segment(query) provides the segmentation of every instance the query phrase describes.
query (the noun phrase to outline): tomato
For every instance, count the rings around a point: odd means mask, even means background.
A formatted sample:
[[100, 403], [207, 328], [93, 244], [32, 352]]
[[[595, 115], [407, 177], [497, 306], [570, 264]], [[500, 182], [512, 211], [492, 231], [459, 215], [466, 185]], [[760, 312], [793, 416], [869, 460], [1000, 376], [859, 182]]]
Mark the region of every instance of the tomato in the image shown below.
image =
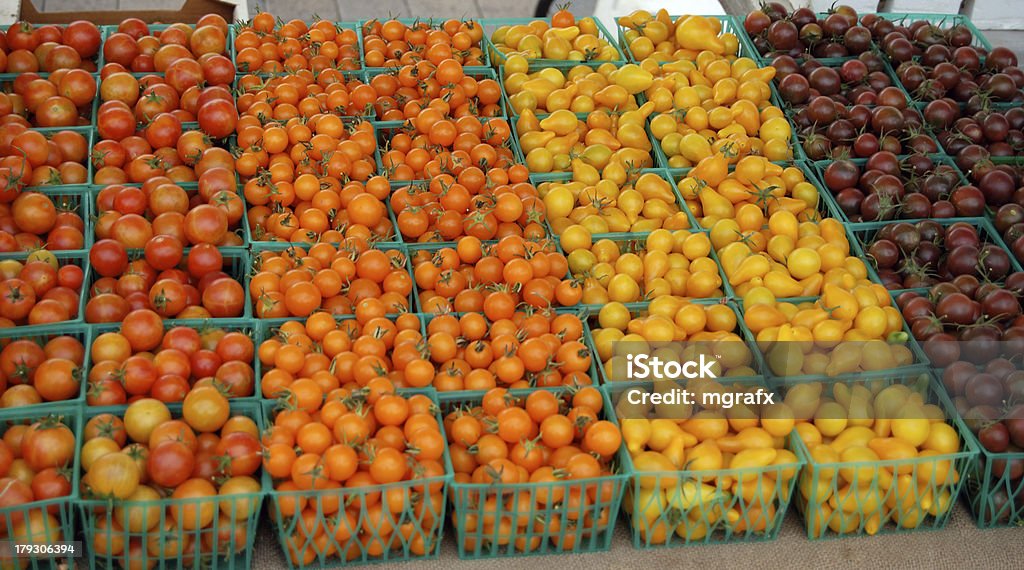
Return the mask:
[[131, 457], [122, 452], [117, 452], [104, 455], [96, 460], [89, 471], [85, 476], [85, 482], [93, 493], [101, 497], [110, 497], [120, 499], [125, 499], [132, 495], [138, 487], [141, 475], [139, 468]]
[[90, 250], [90, 262], [92, 267], [103, 277], [116, 277], [123, 274], [128, 264], [128, 255], [123, 245], [116, 241], [111, 239], [102, 239], [95, 243]]
[[225, 277], [216, 280], [209, 284], [202, 293], [202, 304], [209, 311], [211, 316], [217, 318], [236, 317], [241, 316], [244, 310], [245, 294], [241, 284], [232, 278]]
[[[30, 486], [17, 478], [5, 477], [0, 480], [0, 507], [11, 507], [25, 504], [34, 500], [33, 492]], [[20, 509], [15, 509], [1, 519], [12, 524], [16, 524], [20, 522], [24, 519], [24, 511]]]
[[259, 441], [253, 434], [242, 432], [233, 432], [222, 437], [217, 448], [217, 456], [230, 458], [230, 465], [227, 474], [234, 477], [251, 475], [257, 471], [262, 461], [262, 456]]
[[195, 457], [192, 450], [184, 443], [172, 441], [165, 441], [151, 449], [148, 461], [148, 471], [153, 482], [163, 487], [174, 488], [189, 479], [193, 471], [195, 461]]
[[23, 437], [21, 447], [21, 455], [31, 469], [38, 471], [51, 467], [63, 467], [70, 464], [74, 456], [75, 441], [74, 436], [70, 429], [57, 418], [52, 417], [32, 425]]
[[199, 432], [214, 432], [221, 428], [228, 419], [230, 413], [228, 399], [212, 386], [194, 388], [185, 398], [183, 408], [183, 416], [187, 423]]
[[33, 384], [40, 396], [47, 401], [56, 401], [73, 399], [78, 396], [81, 381], [82, 371], [75, 363], [70, 360], [62, 358], [50, 358], [40, 364], [36, 371]]
[[[261, 484], [251, 477], [243, 476], [235, 476], [224, 482], [220, 487], [218, 495], [224, 499], [220, 501], [220, 512], [231, 520], [238, 521], [245, 520], [256, 511], [259, 499], [255, 497], [261, 492]], [[247, 497], [235, 497], [235, 495], [247, 495]]]
[[166, 405], [154, 399], [145, 398], [133, 402], [126, 410], [124, 416], [125, 429], [130, 439], [135, 442], [148, 444], [151, 434], [159, 425], [170, 420], [172, 416]]

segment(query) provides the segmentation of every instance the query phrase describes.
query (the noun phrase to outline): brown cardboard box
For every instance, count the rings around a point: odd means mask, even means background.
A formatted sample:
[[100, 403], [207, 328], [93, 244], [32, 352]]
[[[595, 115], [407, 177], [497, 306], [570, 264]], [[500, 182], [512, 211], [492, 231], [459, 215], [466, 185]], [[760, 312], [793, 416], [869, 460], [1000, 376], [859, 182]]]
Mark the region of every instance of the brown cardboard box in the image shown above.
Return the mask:
[[36, 24], [64, 24], [77, 20], [87, 20], [99, 25], [116, 25], [127, 17], [136, 17], [148, 23], [170, 23], [174, 22], [195, 23], [203, 15], [213, 13], [221, 15], [229, 22], [246, 16], [246, 4], [244, 0], [234, 3], [217, 0], [184, 0], [184, 4], [178, 10], [119, 11], [53, 12], [40, 12], [30, 0], [21, 0], [19, 19]]

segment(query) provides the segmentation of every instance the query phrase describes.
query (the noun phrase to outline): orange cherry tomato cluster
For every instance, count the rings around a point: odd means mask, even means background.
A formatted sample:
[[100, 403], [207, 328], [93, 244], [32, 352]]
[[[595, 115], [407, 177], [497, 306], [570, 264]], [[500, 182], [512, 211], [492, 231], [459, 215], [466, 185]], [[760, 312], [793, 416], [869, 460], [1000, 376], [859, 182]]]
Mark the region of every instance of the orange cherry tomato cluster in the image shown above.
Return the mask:
[[535, 187], [529, 182], [527, 169], [522, 165], [515, 165], [505, 171], [493, 169], [486, 174], [477, 165], [460, 170], [457, 178], [449, 174], [440, 174], [426, 183], [417, 183], [397, 188], [391, 194], [389, 202], [396, 216], [399, 231], [405, 240], [420, 242], [441, 242], [454, 241], [463, 236], [471, 236], [481, 240], [499, 239], [508, 236], [521, 236], [527, 239], [536, 240], [548, 236], [543, 223], [545, 216], [545, 207]]
[[90, 250], [91, 267], [98, 277], [91, 282], [84, 320], [89, 323], [106, 323], [119, 322], [130, 312], [137, 309], [151, 309], [160, 318], [191, 319], [230, 318], [243, 316], [245, 306], [245, 292], [237, 277], [226, 272], [232, 270], [233, 257], [210, 244], [201, 244], [183, 251], [178, 243], [163, 236], [156, 236], [148, 242], [142, 258], [129, 261], [127, 251], [120, 243], [112, 239], [99, 240]]
[[364, 58], [367, 68], [398, 67], [425, 61], [437, 64], [447, 59], [452, 59], [465, 66], [485, 66], [485, 56], [482, 48], [483, 28], [477, 21], [449, 19], [439, 24], [420, 20], [408, 25], [396, 19], [382, 20], [374, 19], [365, 23], [362, 30]]
[[415, 119], [422, 109], [429, 107], [438, 110], [446, 117], [457, 118], [467, 116], [491, 117], [503, 115], [500, 83], [485, 74], [466, 73], [461, 63], [454, 59], [446, 59], [435, 65], [429, 61], [421, 61], [415, 64], [405, 65], [392, 72], [375, 75], [370, 80], [370, 86], [375, 90], [377, 97], [374, 106], [377, 118], [384, 121]]
[[[74, 399], [79, 395], [86, 349], [81, 340], [71, 335], [54, 335], [37, 342], [33, 339], [23, 338], [3, 341], [3, 348], [0, 352], [0, 387], [4, 391], [0, 397], [0, 408], [19, 408], [36, 404]], [[6, 321], [3, 327], [8, 328], [13, 325]]]
[[376, 143], [372, 124], [365, 121], [352, 124], [333, 114], [317, 114], [306, 120], [294, 118], [283, 123], [271, 122], [264, 124], [255, 116], [246, 116], [239, 119], [237, 143], [241, 153], [235, 163], [235, 170], [244, 180], [244, 194], [248, 204], [259, 206], [291, 206], [297, 202], [311, 199], [312, 195], [298, 195], [294, 183], [299, 175], [312, 174], [335, 187], [340, 187], [341, 178], [366, 182], [376, 171]]
[[32, 419], [31, 423], [17, 422], [7, 428], [0, 443], [0, 486], [3, 490], [3, 505], [8, 509], [0, 518], [0, 522], [5, 528], [5, 540], [30, 541], [35, 537], [51, 537], [55, 540], [64, 540], [62, 529], [57, 517], [61, 515], [61, 504], [57, 501], [46, 507], [26, 508], [29, 503], [66, 497], [72, 493], [71, 470], [75, 457], [75, 438], [73, 418], [55, 415]]
[[84, 273], [81, 267], [69, 264], [58, 268], [58, 262], [52, 253], [41, 252], [29, 256], [25, 262], [14, 260], [0, 261], [0, 321], [10, 326], [51, 324], [78, 318]]
[[[610, 519], [609, 504], [615, 492], [614, 482], [596, 480], [611, 473], [611, 463], [622, 441], [620, 430], [613, 422], [600, 419], [603, 408], [602, 394], [592, 386], [560, 395], [547, 391], [535, 391], [525, 398], [514, 397], [503, 388], [490, 389], [478, 404], [457, 409], [449, 413], [444, 420], [456, 482], [488, 485], [485, 491], [471, 491], [467, 512], [451, 513], [463, 547], [468, 552], [490, 549], [492, 541], [502, 545], [513, 543], [517, 550], [527, 552], [540, 548], [545, 536], [549, 536], [556, 548], [572, 551], [578, 534], [587, 539], [591, 533], [606, 530]], [[535, 488], [514, 492], [501, 489], [500, 484], [538, 483]], [[531, 518], [530, 513], [550, 513], [545, 517]], [[596, 504], [607, 505], [596, 510]]]
[[281, 252], [265, 251], [256, 254], [255, 273], [249, 282], [249, 296], [254, 305], [254, 313], [259, 318], [307, 317], [319, 308], [331, 314], [352, 314], [358, 306], [369, 303], [380, 316], [408, 311], [410, 307], [409, 296], [414, 286], [405, 254], [397, 250], [370, 249], [366, 243], [356, 239], [349, 239], [339, 247], [326, 243], [319, 243], [307, 249], [293, 246]]
[[391, 238], [394, 234], [394, 226], [382, 201], [391, 189], [388, 180], [378, 175], [364, 182], [350, 180], [337, 190], [331, 178], [307, 173], [299, 176], [295, 181], [296, 195], [306, 196], [311, 195], [310, 199], [301, 201], [291, 206], [250, 206], [247, 212], [253, 241], [286, 241], [296, 243], [340, 243], [350, 238], [366, 241]]
[[[280, 493], [274, 501], [275, 517], [295, 517], [298, 521], [287, 541], [285, 552], [294, 564], [309, 564], [319, 556], [346, 558], [378, 558], [391, 549], [404, 549], [421, 556], [434, 550], [443, 521], [444, 504], [443, 487], [445, 443], [434, 402], [426, 395], [401, 396], [391, 391], [377, 392], [336, 388], [316, 402], [313, 410], [286, 407], [274, 415], [273, 425], [264, 436], [264, 469], [275, 479], [274, 488]], [[386, 484], [385, 490], [365, 490], [360, 488]]]
[[317, 114], [329, 112], [337, 115], [355, 117], [373, 115], [372, 105], [377, 98], [376, 90], [357, 76], [347, 75], [337, 70], [329, 69], [315, 74], [309, 71], [296, 71], [287, 75], [265, 78], [253, 74], [242, 76], [238, 82], [239, 94], [236, 105], [241, 114], [283, 122], [296, 117], [308, 118]]
[[92, 357], [88, 380], [87, 404], [95, 406], [121, 405], [144, 396], [168, 403], [183, 401], [192, 390], [204, 386], [213, 386], [223, 391], [228, 398], [253, 396], [255, 376], [253, 368], [254, 341], [244, 332], [217, 327], [206, 328], [201, 331], [185, 326], [174, 326], [165, 331], [159, 316], [152, 311], [141, 309], [128, 313], [120, 330], [98, 334], [90, 347]]
[[[180, 186], [161, 177], [150, 179], [140, 187], [111, 184], [101, 189], [96, 198], [97, 217], [94, 232], [97, 239], [113, 239], [128, 249], [149, 249], [156, 252], [166, 252], [171, 259], [173, 252], [168, 249], [173, 245], [180, 255], [185, 245], [241, 246], [242, 238], [233, 231], [240, 227], [244, 211], [244, 202], [235, 190], [234, 174], [220, 167], [204, 173], [199, 184], [199, 190], [191, 195]], [[181, 258], [158, 263], [174, 267]], [[159, 236], [158, 243], [151, 243]]]
[[63, 69], [50, 73], [45, 79], [35, 72], [26, 72], [21, 74], [13, 81], [9, 92], [0, 92], [0, 119], [4, 122], [18, 122], [26, 126], [47, 127], [88, 126], [90, 121], [93, 103], [97, 92], [96, 80], [90, 73], [82, 69]]
[[[135, 401], [121, 414], [98, 414], [87, 422], [81, 453], [83, 496], [86, 500], [114, 500], [113, 506], [89, 509], [90, 547], [104, 565], [130, 568], [143, 559], [154, 561], [180, 557], [188, 562], [235, 554], [248, 545], [248, 529], [259, 508], [261, 449], [258, 426], [251, 417], [232, 413], [228, 400], [211, 386], [196, 389], [185, 399], [180, 417], [173, 417], [165, 404], [149, 397]], [[122, 561], [131, 560], [131, 567]]]
[[41, 187], [88, 183], [87, 159], [89, 151], [87, 138], [80, 132], [68, 130], [45, 134], [18, 122], [9, 122], [0, 126], [0, 203], [12, 203], [24, 187]]
[[245, 73], [276, 73], [308, 70], [316, 73], [333, 70], [356, 70], [360, 68], [357, 30], [338, 26], [334, 22], [318, 19], [310, 26], [298, 18], [278, 25], [278, 21], [271, 13], [259, 12], [251, 21], [243, 23], [237, 31], [234, 44], [238, 71]]
[[428, 107], [421, 110], [415, 118], [399, 128], [381, 130], [382, 142], [387, 150], [381, 155], [386, 177], [394, 181], [428, 180], [445, 173], [457, 176], [463, 169], [475, 166], [487, 172], [495, 171], [502, 172], [516, 165], [511, 145], [511, 127], [505, 118], [480, 119], [468, 115], [454, 120], [446, 119], [443, 113], [435, 108]]
[[479, 313], [468, 313], [458, 318], [451, 315], [436, 315], [428, 323], [428, 348], [421, 353], [436, 365], [437, 371], [432, 384], [438, 391], [485, 390], [499, 386], [517, 388], [591, 385], [591, 354], [583, 343], [583, 323], [577, 315], [525, 309], [514, 313], [510, 318], [489, 320]]
[[528, 241], [518, 236], [505, 236], [497, 244], [485, 246], [475, 237], [469, 236], [460, 239], [454, 247], [445, 247], [435, 251], [417, 250], [413, 255], [413, 275], [420, 292], [419, 298], [421, 310], [428, 313], [459, 312], [481, 312], [492, 321], [511, 318], [519, 307], [542, 308], [577, 305], [582, 297], [582, 289], [577, 281], [565, 277], [568, 273], [568, 263], [564, 255], [554, 250], [553, 244], [547, 241]]
[[91, 22], [79, 20], [65, 26], [49, 25], [38, 26], [24, 21], [16, 21], [0, 34], [0, 72], [9, 73], [52, 72], [64, 69], [81, 69], [87, 72], [96, 72], [96, 57], [100, 49], [102, 37], [99, 28]]

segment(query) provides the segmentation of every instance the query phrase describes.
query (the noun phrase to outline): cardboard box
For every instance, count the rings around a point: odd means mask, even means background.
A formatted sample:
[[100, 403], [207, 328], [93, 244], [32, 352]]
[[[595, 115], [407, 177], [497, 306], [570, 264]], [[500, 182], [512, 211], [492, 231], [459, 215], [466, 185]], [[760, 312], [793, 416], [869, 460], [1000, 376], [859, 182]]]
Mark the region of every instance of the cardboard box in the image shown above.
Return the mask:
[[6, 25], [21, 20], [37, 24], [65, 24], [77, 20], [87, 20], [99, 25], [116, 25], [128, 17], [136, 17], [148, 23], [172, 23], [177, 22], [194, 23], [202, 16], [209, 13], [219, 14], [229, 21], [249, 19], [248, 0], [185, 0], [180, 8], [171, 10], [134, 10], [55, 12], [42, 12], [33, 4], [33, 0], [0, 0], [0, 25]]

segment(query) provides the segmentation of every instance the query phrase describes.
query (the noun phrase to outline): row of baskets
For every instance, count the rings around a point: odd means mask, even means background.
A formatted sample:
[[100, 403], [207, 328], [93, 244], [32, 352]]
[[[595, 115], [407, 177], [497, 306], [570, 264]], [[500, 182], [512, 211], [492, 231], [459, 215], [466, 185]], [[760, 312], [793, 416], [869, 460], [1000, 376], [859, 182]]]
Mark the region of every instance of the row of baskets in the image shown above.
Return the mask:
[[[14, 534], [17, 522], [37, 516], [45, 507], [58, 520], [65, 541], [79, 528], [91, 568], [137, 563], [138, 552], [104, 556], [102, 546], [114, 521], [125, 529], [131, 516], [159, 517], [160, 532], [125, 532], [123, 538], [149, 541], [175, 554], [149, 561], [173, 567], [247, 568], [251, 563], [263, 500], [291, 567], [334, 566], [380, 560], [412, 560], [437, 556], [449, 517], [460, 557], [468, 559], [608, 550], [620, 511], [625, 515], [636, 548], [771, 540], [777, 536], [791, 502], [795, 502], [809, 539], [944, 528], [962, 488], [981, 527], [1000, 525], [1020, 517], [1019, 482], [991, 475], [1003, 459], [981, 451], [937, 383], [926, 374], [903, 379], [928, 402], [943, 408], [960, 440], [957, 453], [904, 460], [828, 463], [816, 462], [799, 431], [792, 432], [784, 446], [797, 460], [761, 468], [666, 472], [639, 470], [624, 446], [615, 457], [613, 474], [595, 479], [539, 484], [476, 484], [453, 481], [447, 450], [443, 459], [450, 475], [386, 486], [324, 491], [276, 491], [270, 476], [263, 474], [261, 492], [218, 499], [219, 508], [236, 522], [227, 529], [222, 519], [202, 529], [185, 529], [167, 513], [201, 504], [202, 499], [173, 499], [117, 505], [100, 500], [82, 500], [76, 491], [68, 498], [0, 510], [8, 534]], [[382, 491], [422, 492], [427, 487], [441, 499], [419, 509], [408, 508], [392, 514], [388, 529], [402, 527], [410, 532], [381, 533], [369, 523], [367, 512]], [[304, 526], [337, 524], [339, 503], [355, 516], [355, 536], [318, 542], [304, 535]], [[71, 405], [52, 408], [81, 440], [84, 422], [99, 413], [123, 413], [123, 407], [82, 410]], [[232, 413], [251, 417], [262, 429], [274, 414], [274, 402], [233, 402]], [[483, 394], [441, 395], [425, 390], [442, 415], [462, 406], [479, 404]], [[616, 410], [627, 390], [637, 386], [623, 383], [602, 388], [605, 418], [621, 424]], [[316, 522], [282, 515], [297, 501], [307, 502], [316, 513]], [[582, 501], [541, 503], [533, 499], [541, 494], [587, 498]], [[35, 413], [9, 417], [3, 427], [39, 418]], [[30, 566], [41, 569], [62, 556], [32, 559]], [[853, 492], [843, 484], [852, 471], [862, 483]], [[992, 501], [998, 492], [1013, 493], [1009, 502]], [[902, 381], [890, 377], [874, 380], [883, 386]], [[386, 534], [389, 542], [383, 550], [373, 548]], [[944, 468], [955, 475], [939, 478], [933, 474]], [[901, 485], [908, 476], [922, 485]], [[782, 396], [789, 387], [777, 386], [775, 393]], [[516, 505], [532, 504], [528, 513]]]

